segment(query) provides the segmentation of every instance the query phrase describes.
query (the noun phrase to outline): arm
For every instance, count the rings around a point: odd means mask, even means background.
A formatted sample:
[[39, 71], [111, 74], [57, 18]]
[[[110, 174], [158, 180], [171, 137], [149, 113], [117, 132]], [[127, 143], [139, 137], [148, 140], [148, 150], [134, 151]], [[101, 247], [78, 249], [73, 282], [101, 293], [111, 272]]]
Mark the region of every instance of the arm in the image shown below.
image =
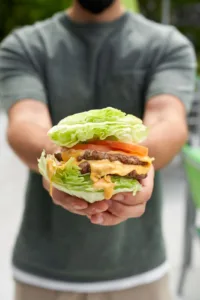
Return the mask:
[[38, 171], [37, 164], [37, 158], [39, 158], [43, 149], [47, 149], [47, 152], [51, 152], [54, 150], [47, 136], [47, 131], [51, 128], [52, 124], [47, 105], [46, 91], [43, 77], [43, 73], [40, 61], [37, 56], [39, 52], [38, 48], [35, 53], [32, 48], [30, 49], [26, 39], [21, 35], [24, 35], [23, 30], [20, 30], [7, 37], [2, 43], [0, 49], [0, 94], [3, 106], [8, 115], [9, 120], [8, 125], [7, 136], [9, 144], [16, 153], [31, 170]]
[[160, 95], [152, 98], [147, 102], [145, 112], [144, 121], [145, 125], [149, 127], [149, 134], [148, 139], [143, 143], [148, 147], [150, 151], [150, 156], [155, 158], [154, 166], [156, 170], [162, 168], [167, 165], [180, 150], [187, 140], [188, 134], [187, 124], [186, 119], [186, 114], [184, 106], [179, 99], [173, 96], [167, 95]]
[[[146, 94], [146, 100], [144, 118], [144, 123], [150, 128], [148, 137], [144, 144], [149, 148], [151, 156], [155, 157], [155, 169], [159, 169], [167, 165], [180, 149], [187, 139], [188, 131], [186, 121], [186, 111], [189, 110], [194, 91], [195, 81], [196, 62], [193, 48], [186, 38], [180, 34], [176, 29], [170, 30], [169, 36], [162, 41], [158, 38], [158, 46], [159, 50], [152, 59], [152, 68], [148, 84], [148, 88]], [[143, 190], [135, 196], [128, 194], [120, 194], [115, 196], [109, 207], [108, 211], [99, 215], [92, 216], [91, 221], [96, 224], [109, 225], [113, 225], [118, 224], [129, 218], [140, 217], [145, 211], [147, 201], [151, 198], [154, 182], [154, 171], [152, 167], [147, 178], [147, 179], [141, 182], [143, 186]], [[156, 39], [153, 46], [156, 48]]]
[[7, 134], [8, 141], [11, 147], [18, 156], [28, 167], [34, 171], [38, 172], [37, 160], [40, 156], [43, 149], [47, 150], [47, 153], [51, 153], [55, 151], [55, 146], [51, 142], [47, 136], [47, 132], [52, 126], [50, 117], [47, 106], [43, 103], [29, 99], [25, 99], [27, 100], [20, 101], [11, 107], [8, 114], [9, 118]]
[[196, 60], [194, 50], [189, 41], [176, 30], [172, 30], [165, 42], [162, 50], [156, 58], [149, 81], [146, 97], [145, 111], [144, 116], [144, 123], [150, 128], [148, 138], [145, 142], [145, 146], [149, 147], [151, 157], [152, 156], [156, 158], [154, 163], [155, 169], [160, 169], [167, 165], [181, 149], [188, 137], [188, 133], [186, 117], [186, 113], [190, 108], [194, 94], [195, 86]]
[[[50, 141], [46, 133], [52, 125], [48, 109], [46, 91], [40, 62], [37, 58], [37, 53], [32, 53], [33, 49], [29, 44], [24, 45], [24, 38], [21, 40], [21, 31], [9, 36], [2, 44], [0, 48], [0, 95], [4, 110], [7, 111], [9, 119], [7, 135], [9, 143], [18, 156], [31, 169], [38, 173], [37, 160], [40, 156], [43, 149], [45, 149], [47, 153], [51, 153], [55, 151], [55, 147]], [[53, 202], [71, 212], [81, 215], [90, 215], [95, 212], [107, 211], [108, 207], [106, 201], [89, 205], [85, 201], [72, 197], [55, 189], [53, 190]], [[49, 184], [43, 179], [45, 189], [49, 190]], [[30, 59], [30, 52], [35, 56]], [[37, 47], [37, 41], [34, 46]], [[41, 182], [42, 185], [42, 177]]]

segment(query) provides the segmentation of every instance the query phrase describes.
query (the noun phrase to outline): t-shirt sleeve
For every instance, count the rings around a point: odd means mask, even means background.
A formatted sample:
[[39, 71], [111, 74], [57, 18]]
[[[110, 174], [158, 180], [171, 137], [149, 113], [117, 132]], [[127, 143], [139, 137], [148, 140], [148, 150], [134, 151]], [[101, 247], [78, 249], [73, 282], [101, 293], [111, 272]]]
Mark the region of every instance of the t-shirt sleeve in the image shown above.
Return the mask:
[[10, 34], [2, 43], [0, 47], [0, 98], [1, 104], [6, 111], [16, 102], [20, 100], [27, 99], [32, 99], [46, 103], [46, 93], [39, 67], [36, 65], [40, 65], [33, 61], [38, 59], [31, 52], [32, 49], [28, 49], [27, 45], [24, 45], [20, 38], [15, 34]]
[[161, 55], [156, 58], [156, 64], [152, 73], [151, 76], [146, 97], [146, 101], [147, 100], [154, 96], [162, 94], [169, 94], [177, 97], [183, 102], [185, 106], [187, 111], [189, 110], [193, 99], [195, 88], [196, 78], [196, 58], [194, 49], [190, 42], [177, 30], [173, 29], [170, 34], [166, 42], [163, 46], [163, 50]]

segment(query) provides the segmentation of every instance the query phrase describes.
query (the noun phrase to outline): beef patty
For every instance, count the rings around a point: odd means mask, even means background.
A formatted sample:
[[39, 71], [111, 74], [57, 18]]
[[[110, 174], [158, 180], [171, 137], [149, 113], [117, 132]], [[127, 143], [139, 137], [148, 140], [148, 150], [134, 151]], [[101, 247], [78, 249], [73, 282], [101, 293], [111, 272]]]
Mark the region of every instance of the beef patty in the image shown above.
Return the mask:
[[87, 160], [101, 160], [106, 159], [112, 162], [115, 161], [119, 161], [124, 164], [131, 165], [139, 165], [143, 166], [147, 165], [147, 163], [139, 160], [140, 159], [134, 156], [126, 155], [125, 155], [118, 153], [112, 153], [104, 152], [93, 150], [86, 150], [83, 155], [78, 157], [78, 161]]
[[[147, 162], [140, 161], [137, 157], [129, 155], [125, 155], [118, 153], [112, 153], [104, 152], [93, 150], [86, 150], [82, 156], [79, 156], [77, 160], [80, 162], [83, 160], [101, 160], [106, 159], [112, 162], [117, 161], [119, 161], [124, 164], [129, 165], [137, 165], [146, 166]], [[79, 165], [82, 174], [86, 174], [91, 173], [91, 170], [89, 162], [85, 161]], [[133, 171], [126, 176], [126, 177], [133, 178], [139, 180], [143, 179], [147, 177], [147, 174], [142, 174], [140, 175], [135, 172], [137, 171]], [[56, 153], [55, 156], [58, 161], [62, 161], [62, 158], [61, 153]]]
[[[79, 166], [81, 170], [81, 174], [84, 174], [82, 175], [86, 174], [91, 173], [91, 170], [89, 162], [85, 161], [83, 162], [79, 165]], [[139, 180], [143, 179], [147, 177], [147, 174], [140, 174], [142, 175], [137, 174], [137, 172], [135, 171], [133, 171], [126, 176], [126, 177], [133, 178]]]

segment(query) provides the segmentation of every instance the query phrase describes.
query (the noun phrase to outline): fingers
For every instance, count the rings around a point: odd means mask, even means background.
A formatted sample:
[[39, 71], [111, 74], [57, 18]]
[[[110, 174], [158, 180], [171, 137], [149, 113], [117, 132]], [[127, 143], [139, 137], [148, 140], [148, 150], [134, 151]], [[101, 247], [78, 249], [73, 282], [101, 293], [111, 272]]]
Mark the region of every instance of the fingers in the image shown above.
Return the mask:
[[146, 207], [146, 203], [141, 204], [133, 206], [128, 206], [120, 203], [116, 201], [112, 201], [112, 205], [109, 207], [108, 211], [114, 215], [118, 217], [127, 219], [130, 218], [138, 218], [142, 216], [145, 212]]
[[134, 195], [131, 193], [124, 193], [115, 195], [112, 199], [111, 202], [118, 202], [123, 204], [127, 206], [139, 205], [144, 203], [145, 202], [144, 198], [143, 189], [140, 193], [139, 191], [136, 196], [132, 196]]
[[137, 218], [141, 217], [144, 213], [145, 211], [146, 205], [139, 205], [132, 208], [129, 207], [119, 203], [114, 203], [113, 206], [108, 209], [108, 211], [98, 214], [90, 216], [89, 217], [91, 223], [96, 224], [103, 226], [112, 226], [117, 225], [125, 221], [130, 218]]
[[147, 187], [151, 185], [152, 187], [153, 185], [155, 174], [154, 167], [152, 166], [149, 171], [148, 175], [145, 179], [141, 180], [141, 183], [143, 187]]
[[130, 218], [138, 218], [142, 216], [145, 212], [147, 202], [151, 197], [153, 191], [154, 175], [154, 171], [153, 167], [152, 167], [146, 179], [141, 181], [142, 186], [142, 190], [135, 196], [132, 195], [132, 193], [125, 193], [119, 194], [114, 196], [112, 200], [107, 203], [109, 203], [109, 207], [107, 212], [92, 216], [91, 222], [95, 224], [100, 224], [106, 226], [116, 225]]
[[105, 212], [103, 213], [91, 216], [90, 219], [91, 223], [98, 225], [105, 226], [112, 226], [117, 225], [125, 221], [127, 219], [120, 218], [116, 216], [115, 216], [108, 212]]
[[82, 211], [87, 215], [93, 215], [101, 213], [105, 211], [107, 211], [109, 206], [108, 201], [104, 200], [105, 201], [96, 202], [92, 204], [89, 204], [88, 208]]
[[138, 192], [134, 197], [132, 193], [123, 193], [115, 195], [112, 199], [113, 200], [117, 201], [124, 204], [128, 206], [139, 205], [144, 203], [148, 201], [151, 197], [153, 191], [154, 183], [154, 171], [153, 166], [150, 170], [148, 175], [147, 178], [146, 178], [141, 181], [142, 189], [140, 192]]
[[[85, 201], [75, 197], [70, 196], [54, 188], [53, 191], [53, 199], [54, 203], [61, 206], [65, 209], [73, 213], [81, 215], [89, 216], [89, 218], [93, 224], [98, 224], [104, 226], [111, 226], [116, 225], [130, 218], [138, 218], [142, 216], [145, 212], [147, 202], [150, 198], [152, 194], [153, 190], [154, 176], [154, 170], [152, 166], [147, 178], [141, 181], [142, 191], [138, 192], [136, 196], [131, 193], [124, 193], [115, 195], [110, 201], [102, 201], [90, 204]], [[46, 189], [49, 190], [49, 185], [48, 181], [44, 180], [43, 184]]]
[[[52, 196], [53, 202], [57, 205], [58, 205], [69, 211], [74, 212], [76, 211], [76, 214], [80, 209], [80, 211], [85, 209], [88, 207], [88, 203], [85, 201], [81, 199], [74, 197], [71, 196], [54, 188], [53, 187]], [[46, 190], [49, 191], [50, 186], [49, 182], [45, 179], [43, 179], [43, 185]], [[82, 212], [81, 214], [85, 215], [86, 214]]]
[[151, 187], [142, 187], [142, 190], [135, 195], [135, 196], [131, 193], [127, 193], [119, 194], [115, 195], [112, 199], [112, 202], [114, 202], [116, 201], [123, 204], [127, 206], [140, 205], [147, 202], [151, 197], [153, 187], [153, 185], [151, 189]]
[[[75, 213], [81, 215], [91, 215], [100, 213], [106, 211], [108, 208], [108, 201], [102, 201], [91, 204], [87, 203], [86, 201], [69, 195], [54, 188], [53, 187], [53, 191], [52, 198], [54, 203], [73, 213]], [[46, 190], [49, 191], [50, 186], [48, 181], [44, 179], [43, 180], [43, 184]]]
[[119, 203], [113, 201], [113, 206], [109, 207], [108, 211], [99, 214], [93, 215], [89, 217], [91, 223], [96, 224], [103, 226], [112, 226], [117, 225], [125, 221], [130, 218], [138, 218], [142, 216], [145, 212], [146, 204], [134, 206], [132, 208], [129, 206], [124, 206], [123, 204]]
[[75, 197], [73, 197], [69, 195], [54, 188], [53, 191], [52, 198], [55, 204], [58, 205], [59, 205], [66, 209], [83, 210], [87, 208], [88, 207], [88, 203], [85, 201]]
[[50, 185], [48, 180], [47, 180], [43, 177], [42, 182], [43, 182], [43, 186], [49, 193]]

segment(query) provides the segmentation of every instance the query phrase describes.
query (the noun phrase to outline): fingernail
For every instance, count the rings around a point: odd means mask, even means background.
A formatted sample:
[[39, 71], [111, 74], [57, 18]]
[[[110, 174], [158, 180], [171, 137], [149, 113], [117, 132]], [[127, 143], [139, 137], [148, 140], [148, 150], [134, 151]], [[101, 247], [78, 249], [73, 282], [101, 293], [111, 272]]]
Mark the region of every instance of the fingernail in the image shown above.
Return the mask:
[[119, 195], [115, 195], [113, 198], [113, 200], [118, 201], [123, 201], [124, 200], [124, 196], [120, 194]]
[[97, 218], [96, 216], [95, 224], [103, 224], [104, 220], [102, 216], [100, 214]]
[[75, 205], [72, 207], [76, 210], [82, 210], [86, 208], [81, 206]]

